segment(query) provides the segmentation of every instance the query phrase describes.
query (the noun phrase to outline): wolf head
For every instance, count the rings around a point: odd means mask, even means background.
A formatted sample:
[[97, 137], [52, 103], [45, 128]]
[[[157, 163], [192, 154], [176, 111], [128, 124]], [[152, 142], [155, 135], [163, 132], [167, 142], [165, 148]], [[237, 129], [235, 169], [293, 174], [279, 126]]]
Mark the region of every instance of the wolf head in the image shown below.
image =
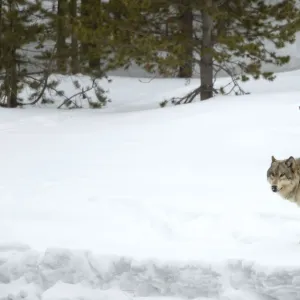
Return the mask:
[[299, 174], [297, 171], [297, 166], [295, 158], [291, 156], [287, 159], [283, 160], [276, 160], [274, 156], [272, 156], [271, 166], [269, 168], [267, 172], [267, 178], [273, 192], [279, 192], [283, 196], [287, 196], [299, 183]]

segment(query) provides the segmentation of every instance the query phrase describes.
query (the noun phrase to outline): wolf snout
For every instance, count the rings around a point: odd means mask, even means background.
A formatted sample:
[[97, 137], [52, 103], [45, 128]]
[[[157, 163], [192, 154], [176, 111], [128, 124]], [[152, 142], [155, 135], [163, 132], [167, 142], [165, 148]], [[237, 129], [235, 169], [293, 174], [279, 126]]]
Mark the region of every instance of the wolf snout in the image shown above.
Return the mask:
[[271, 188], [273, 192], [277, 192], [278, 190], [277, 186], [276, 185], [272, 185]]

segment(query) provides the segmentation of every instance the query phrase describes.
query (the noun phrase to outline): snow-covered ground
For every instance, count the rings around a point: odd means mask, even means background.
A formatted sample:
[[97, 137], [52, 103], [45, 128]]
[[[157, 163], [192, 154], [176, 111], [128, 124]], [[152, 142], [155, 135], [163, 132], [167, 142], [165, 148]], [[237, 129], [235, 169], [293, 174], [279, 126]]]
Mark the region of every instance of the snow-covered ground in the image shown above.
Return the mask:
[[[159, 108], [158, 103], [167, 98], [182, 95], [197, 86], [198, 80], [194, 78], [188, 86], [183, 79], [157, 79], [145, 84], [134, 78], [115, 77], [109, 86], [112, 102], [107, 108], [100, 110], [64, 110], [33, 108], [0, 110], [1, 169], [0, 176], [0, 299], [56, 300], [60, 299], [115, 300], [174, 300], [178, 299], [217, 300], [300, 300], [300, 208], [273, 194], [266, 180], [266, 172], [273, 154], [279, 159], [292, 155], [299, 156], [300, 112], [300, 70], [279, 74], [275, 82], [251, 81], [242, 86], [253, 94], [245, 96], [221, 96], [209, 101], [182, 106]], [[72, 93], [72, 83], [63, 81], [65, 93]], [[221, 78], [217, 84], [226, 84], [226, 78]], [[78, 78], [84, 83], [86, 78]]]

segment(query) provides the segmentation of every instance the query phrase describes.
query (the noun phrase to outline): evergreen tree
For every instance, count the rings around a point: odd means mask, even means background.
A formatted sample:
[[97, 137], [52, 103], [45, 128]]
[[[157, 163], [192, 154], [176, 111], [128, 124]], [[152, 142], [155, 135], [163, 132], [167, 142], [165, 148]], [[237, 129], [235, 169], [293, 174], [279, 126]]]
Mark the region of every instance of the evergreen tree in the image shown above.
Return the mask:
[[184, 48], [183, 51], [183, 55], [185, 58], [185, 62], [179, 66], [178, 77], [184, 78], [188, 78], [192, 77], [193, 73], [193, 51], [194, 53], [193, 44], [193, 31], [194, 33], [193, 26], [194, 15], [193, 13], [191, 4], [191, 0], [184, 0], [183, 5], [179, 6], [178, 13], [179, 11], [179, 16], [181, 31], [181, 33], [185, 41], [181, 41]]
[[[14, 107], [39, 103], [53, 103], [53, 99], [47, 98], [46, 90], [63, 99], [58, 107], [82, 107], [76, 102], [78, 98], [88, 101], [90, 107], [97, 108], [103, 107], [110, 100], [105, 96], [106, 91], [100, 88], [96, 79], [105, 76], [105, 70], [100, 69], [100, 59], [104, 54], [111, 53], [106, 45], [110, 38], [107, 34], [107, 24], [106, 24], [102, 47], [94, 46], [93, 40], [89, 38], [81, 28], [87, 27], [86, 31], [97, 31], [102, 21], [101, 14], [101, 4], [95, 9], [93, 0], [89, 1], [88, 12], [92, 14], [87, 16], [87, 20], [78, 14], [78, 0], [59, 0], [53, 4], [52, 12], [44, 3], [44, 8], [41, 0], [0, 0], [0, 105], [4, 107]], [[90, 74], [94, 68], [91, 86], [81, 86], [74, 79], [75, 95], [67, 96], [58, 88], [59, 82], [52, 74], [54, 73], [75, 74], [82, 71]], [[79, 61], [79, 43], [88, 46], [88, 52], [81, 62]], [[20, 98], [20, 91], [25, 88], [29, 88], [30, 92], [25, 100]], [[96, 99], [87, 97], [87, 92], [94, 90]], [[86, 69], [79, 68], [81, 63], [87, 65]]]
[[[126, 12], [126, 18], [117, 21], [114, 25], [130, 34], [130, 46], [123, 50], [123, 57], [130, 57], [151, 72], [158, 72], [171, 75], [178, 71], [178, 66], [182, 66], [191, 57], [186, 53], [193, 49], [194, 55], [190, 64], [199, 66], [201, 83], [197, 89], [184, 97], [179, 99], [174, 99], [174, 104], [191, 102], [199, 93], [202, 101], [211, 98], [217, 90], [213, 85], [215, 74], [221, 70], [231, 76], [235, 87], [239, 87], [238, 80], [247, 80], [251, 77], [257, 79], [262, 77], [268, 80], [273, 80], [275, 75], [271, 72], [263, 72], [262, 65], [266, 64], [283, 65], [289, 61], [289, 56], [276, 54], [276, 49], [283, 48], [286, 44], [295, 42], [295, 34], [299, 29], [299, 19], [300, 13], [296, 0], [284, 0], [274, 3], [262, 0], [246, 0], [228, 1], [206, 0], [202, 1], [190, 0], [170, 0], [164, 1], [160, 0], [146, 1], [123, 1], [122, 12]], [[178, 12], [193, 13], [188, 19], [193, 19], [193, 31], [187, 36], [187, 30], [182, 30], [176, 21], [172, 23], [168, 20], [177, 20]], [[163, 35], [156, 31], [163, 24], [168, 24], [169, 30], [169, 35]], [[275, 45], [273, 50], [267, 48], [266, 41]], [[239, 89], [238, 93], [243, 93], [243, 89]], [[226, 92], [222, 88], [218, 92]], [[114, 36], [120, 41], [119, 36]], [[110, 0], [117, 3], [117, 0]]]
[[68, 69], [68, 64], [67, 59], [68, 61], [69, 51], [68, 46], [66, 40], [69, 34], [68, 30], [69, 20], [68, 16], [69, 12], [68, 8], [68, 0], [58, 0], [57, 3], [56, 24], [56, 64], [57, 68], [56, 68], [59, 73], [66, 73]]
[[72, 74], [76, 74], [80, 72], [79, 53], [79, 48], [78, 39], [76, 34], [76, 30], [77, 14], [77, 4], [78, 6], [77, 0], [70, 0], [70, 4], [69, 8], [70, 12], [71, 32], [71, 70]]
[[44, 26], [40, 21], [42, 20], [41, 11], [41, 2], [38, 0], [33, 1], [21, 0], [1, 0], [0, 21], [0, 40], [1, 38], [0, 48], [0, 105], [6, 107], [17, 107], [21, 100], [18, 96], [18, 94], [23, 85], [24, 81], [29, 73], [35, 72], [27, 70], [32, 67], [29, 54], [34, 51], [27, 48], [28, 44], [33, 43], [39, 43], [43, 38], [43, 32]]
[[[101, 31], [101, 29], [103, 18], [103, 9], [101, 1], [97, 0], [81, 0], [81, 7], [80, 20], [83, 29], [84, 27], [86, 31], [94, 32], [93, 31], [97, 32]], [[99, 48], [93, 40], [88, 38], [89, 34], [85, 35], [81, 35], [80, 39], [81, 43], [81, 60], [84, 64], [85, 61], [89, 62], [86, 70], [90, 72], [94, 72], [99, 73], [100, 71], [100, 67], [101, 53]], [[102, 38], [103, 42], [104, 42], [104, 37]]]
[[75, 27], [76, 35], [81, 46], [80, 56], [80, 62], [85, 68], [84, 72], [92, 74], [100, 78], [106, 75], [109, 70], [113, 70], [121, 66], [124, 66], [129, 60], [128, 56], [123, 55], [124, 50], [129, 46], [131, 38], [127, 31], [121, 28], [128, 19], [123, 19], [123, 8], [125, 7], [121, 0], [112, 0], [106, 3], [95, 0], [85, 0], [81, 2], [81, 13], [78, 19], [77, 25]]

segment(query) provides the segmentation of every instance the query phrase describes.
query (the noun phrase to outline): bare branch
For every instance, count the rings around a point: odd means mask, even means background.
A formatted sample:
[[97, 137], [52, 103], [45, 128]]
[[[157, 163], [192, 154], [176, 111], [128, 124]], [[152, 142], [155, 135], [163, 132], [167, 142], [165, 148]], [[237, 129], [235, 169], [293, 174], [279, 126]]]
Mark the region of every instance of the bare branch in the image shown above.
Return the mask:
[[[89, 91], [95, 88], [96, 83], [96, 79], [93, 79], [92, 84], [92, 86], [88, 88], [84, 89], [83, 89], [79, 92], [75, 94], [70, 97], [63, 95], [65, 98], [65, 100], [56, 108], [59, 109], [64, 105], [69, 102], [72, 102], [78, 109], [78, 106], [72, 99], [78, 96], [83, 95]], [[58, 91], [54, 88], [51, 87], [51, 89], [58, 93]]]

